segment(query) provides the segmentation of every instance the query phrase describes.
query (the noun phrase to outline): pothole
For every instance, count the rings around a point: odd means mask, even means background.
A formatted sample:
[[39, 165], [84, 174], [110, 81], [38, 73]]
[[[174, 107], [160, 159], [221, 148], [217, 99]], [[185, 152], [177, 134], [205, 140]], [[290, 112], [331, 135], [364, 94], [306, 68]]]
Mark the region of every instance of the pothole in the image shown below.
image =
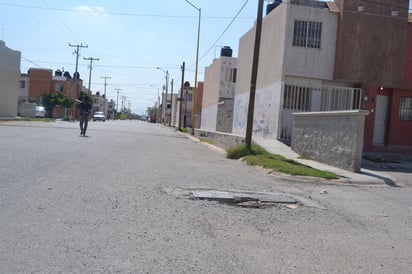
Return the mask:
[[283, 205], [295, 210], [299, 205], [305, 205], [300, 201], [290, 195], [282, 193], [264, 192], [238, 191], [219, 190], [196, 188], [175, 188], [173, 189], [165, 190], [169, 193], [181, 198], [185, 198], [195, 200], [199, 200], [214, 201], [230, 205], [249, 208], [264, 208], [273, 206]]

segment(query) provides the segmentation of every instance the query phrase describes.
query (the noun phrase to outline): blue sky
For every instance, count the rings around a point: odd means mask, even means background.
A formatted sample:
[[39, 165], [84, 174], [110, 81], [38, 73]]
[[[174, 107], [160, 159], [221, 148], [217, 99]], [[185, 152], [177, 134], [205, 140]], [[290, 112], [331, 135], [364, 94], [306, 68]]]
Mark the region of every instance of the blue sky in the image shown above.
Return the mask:
[[[61, 1], [45, 0], [0, 0], [0, 39], [6, 41], [6, 46], [22, 52], [21, 71], [26, 72], [31, 67], [49, 68], [54, 70], [63, 68], [73, 74], [75, 67], [74, 48], [68, 44], [88, 44], [88, 48], [82, 49], [79, 61], [79, 71], [85, 86], [88, 86], [89, 62], [82, 59], [91, 57], [101, 59], [93, 63], [91, 86], [93, 92], [104, 92], [104, 81], [100, 76], [108, 76], [106, 93], [108, 98], [116, 100], [116, 89], [121, 89], [120, 96], [125, 96], [133, 112], [143, 114], [148, 106], [152, 106], [157, 99], [158, 89], [162, 90], [165, 80], [165, 72], [155, 68], [159, 67], [170, 72], [170, 79], [174, 78], [174, 93], [178, 90], [181, 84], [181, 65], [184, 60], [187, 68], [185, 80], [193, 84], [194, 80], [197, 34], [198, 11], [184, 0], [159, 0], [155, 1], [129, 0], [110, 1], [106, 0]], [[205, 67], [210, 65], [214, 58], [219, 56], [221, 46], [231, 46], [235, 57], [237, 55], [239, 38], [253, 26], [257, 9], [257, 0], [190, 0], [193, 4], [202, 9], [201, 34], [200, 43], [199, 80], [203, 80]], [[223, 35], [225, 30], [240, 11], [239, 15]]]

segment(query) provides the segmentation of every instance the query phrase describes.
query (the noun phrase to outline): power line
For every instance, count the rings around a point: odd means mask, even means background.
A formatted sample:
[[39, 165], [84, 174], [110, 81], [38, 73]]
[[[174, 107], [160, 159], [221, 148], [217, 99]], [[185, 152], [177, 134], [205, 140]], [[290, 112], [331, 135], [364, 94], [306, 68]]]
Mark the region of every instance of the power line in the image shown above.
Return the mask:
[[22, 56], [21, 55], [21, 59], [23, 59], [27, 62], [32, 64], [40, 68], [45, 68], [40, 65], [36, 63], [34, 62], [36, 61], [32, 61]]
[[[64, 37], [59, 35], [62, 35], [58, 32], [55, 32], [48, 27], [49, 26], [45, 25], [38, 20], [35, 16], [25, 9], [26, 6], [25, 5], [21, 5], [19, 1], [18, 0], [16, 5], [15, 3], [14, 6], [19, 7], [26, 13], [38, 24], [45, 30], [49, 32], [55, 37], [59, 36], [64, 39]], [[0, 5], [2, 4], [1, 2]]]
[[[197, 18], [196, 16], [182, 15], [177, 15], [155, 14], [140, 14], [136, 13], [116, 12], [110, 12], [104, 11], [106, 12], [100, 12], [103, 14], [119, 16], [145, 17], [169, 18], [188, 19]], [[56, 8], [48, 7], [44, 7], [29, 5], [19, 5], [10, 3], [6, 3], [0, 2], [0, 5], [14, 7], [22, 7], [34, 9], [39, 9], [57, 11], [64, 12], [89, 13], [93, 14], [97, 12], [95, 11], [82, 11], [74, 9]], [[206, 19], [210, 19], [214, 20], [219, 19], [228, 19], [232, 17], [218, 16], [206, 16], [201, 18]], [[250, 19], [253, 17], [241, 17], [243, 18], [238, 18], [241, 19]]]
[[[42, 10], [45, 15], [46, 15], [48, 19], [50, 19], [56, 23], [56, 25], [58, 25], [60, 26], [59, 31], [61, 31], [65, 32], [67, 36], [75, 39], [73, 40], [81, 40], [70, 28], [67, 24], [66, 24], [57, 16], [54, 13], [48, 12], [47, 8]], [[35, 3], [39, 6], [41, 5], [35, 0]], [[46, 3], [45, 3], [46, 5], [48, 4]]]
[[248, 2], [248, 0], [246, 0], [242, 7], [241, 8], [235, 16], [233, 17], [231, 21], [221, 34], [207, 51], [201, 56], [199, 60], [202, 60], [215, 46], [223, 36], [228, 30], [236, 19], [237, 19], [239, 15], [243, 10]]

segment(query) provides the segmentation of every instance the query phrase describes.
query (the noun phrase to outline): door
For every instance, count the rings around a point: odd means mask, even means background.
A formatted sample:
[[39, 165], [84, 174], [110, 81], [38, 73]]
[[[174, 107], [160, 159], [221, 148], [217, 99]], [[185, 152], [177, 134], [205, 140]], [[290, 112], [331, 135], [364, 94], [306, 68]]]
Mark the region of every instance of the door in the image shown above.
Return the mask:
[[384, 145], [385, 143], [386, 132], [387, 122], [388, 100], [388, 96], [382, 95], [377, 95], [376, 97], [375, 118], [374, 125], [373, 140], [373, 144], [376, 145]]

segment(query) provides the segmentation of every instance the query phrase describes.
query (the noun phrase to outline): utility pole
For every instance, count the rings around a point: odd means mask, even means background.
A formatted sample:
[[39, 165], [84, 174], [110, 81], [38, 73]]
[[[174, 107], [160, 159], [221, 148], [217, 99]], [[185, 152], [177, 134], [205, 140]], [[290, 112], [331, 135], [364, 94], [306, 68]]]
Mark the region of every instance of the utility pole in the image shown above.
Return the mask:
[[262, 26], [263, 8], [263, 4], [264, 0], [259, 0], [258, 7], [255, 38], [253, 59], [251, 76], [250, 93], [247, 122], [245, 142], [246, 142], [246, 147], [249, 151], [251, 148], [253, 124], [254, 109], [256, 88], [258, 69], [259, 58], [260, 48], [261, 32]]
[[171, 125], [172, 115], [173, 111], [172, 113], [173, 107], [173, 87], [174, 79], [172, 79], [171, 82], [171, 104], [170, 113], [169, 128]]
[[[115, 88], [115, 90], [117, 91], [117, 95], [116, 108], [116, 113], [117, 111], [116, 115], [118, 112], [118, 106], [119, 92], [122, 90], [118, 88]], [[114, 116], [114, 121], [115, 119], [115, 114]]]
[[123, 111], [126, 107], [126, 96], [122, 96], [122, 109]]
[[107, 100], [106, 97], [106, 93], [107, 79], [111, 79], [111, 77], [105, 76], [100, 76], [100, 78], [104, 79], [104, 111], [103, 109], [105, 116], [106, 114], [106, 104]]
[[91, 92], [91, 77], [92, 67], [92, 63], [93, 61], [97, 61], [100, 59], [98, 58], [88, 57], [90, 58], [84, 58], [84, 60], [90, 60], [89, 71], [89, 76], [88, 91]]
[[185, 62], [183, 62], [181, 67], [182, 71], [181, 89], [180, 94], [179, 114], [179, 117], [178, 130], [181, 131], [182, 111], [182, 106], [183, 92], [184, 82], [185, 66]]
[[80, 53], [80, 48], [88, 48], [88, 45], [83, 45], [82, 43], [79, 45], [73, 45], [69, 43], [69, 46], [72, 47], [76, 47], [74, 54], [76, 54], [76, 64], [74, 76], [74, 97], [76, 100], [77, 96], [77, 92], [78, 74], [78, 60]]

